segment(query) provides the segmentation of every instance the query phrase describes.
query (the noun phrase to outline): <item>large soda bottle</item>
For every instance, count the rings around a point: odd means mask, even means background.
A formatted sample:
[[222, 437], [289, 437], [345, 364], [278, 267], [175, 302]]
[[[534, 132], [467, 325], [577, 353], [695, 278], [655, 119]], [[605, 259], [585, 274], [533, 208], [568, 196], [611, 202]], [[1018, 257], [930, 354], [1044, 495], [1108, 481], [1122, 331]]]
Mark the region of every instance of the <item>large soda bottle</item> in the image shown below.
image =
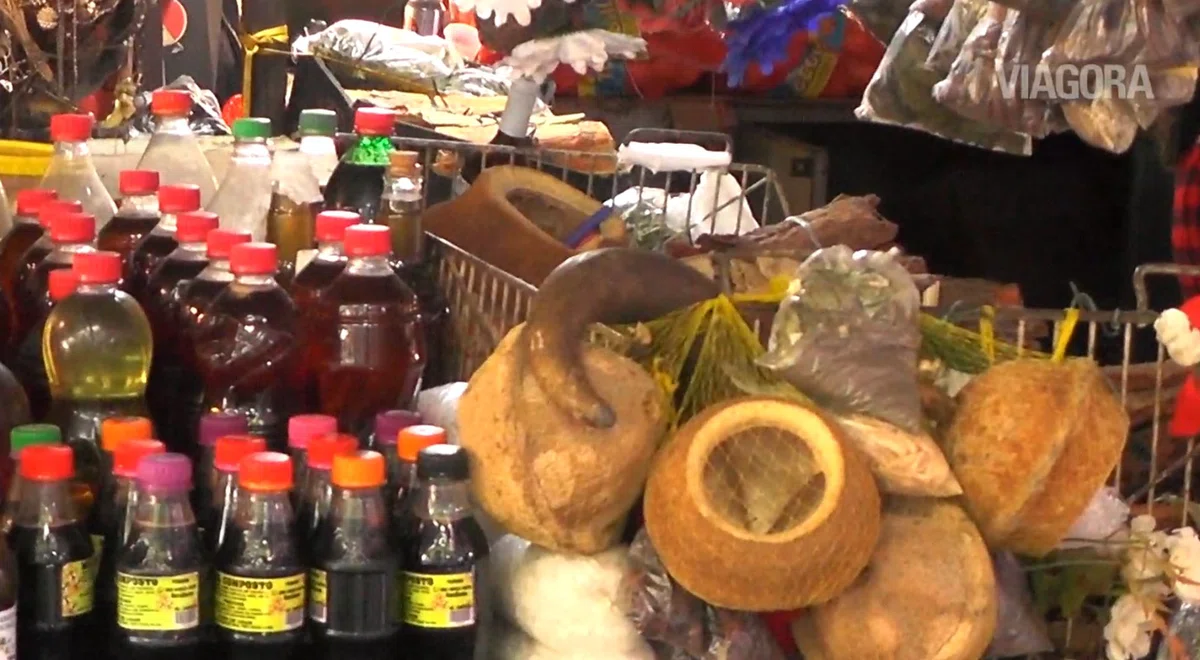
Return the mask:
[[206, 241], [209, 232], [217, 228], [218, 217], [210, 212], [198, 211], [177, 215], [176, 238], [180, 246], [161, 262], [150, 278], [145, 292], [143, 308], [151, 324], [155, 347], [147, 394], [147, 402], [161, 438], [171, 451], [180, 452], [191, 449], [187, 444], [191, 434], [187, 432], [189, 420], [178, 415], [183, 410], [178, 405], [177, 393], [185, 381], [198, 379], [198, 374], [185, 368], [192, 362], [181, 357], [179, 291], [180, 284], [199, 275], [208, 265]]
[[262, 118], [240, 118], [233, 125], [234, 144], [231, 164], [214, 199], [206, 208], [220, 216], [223, 227], [250, 231], [255, 240], [264, 240], [267, 234], [267, 216], [271, 206], [272, 189], [271, 170], [271, 153], [267, 143], [271, 130], [270, 120]]
[[297, 343], [298, 314], [292, 300], [273, 278], [276, 268], [276, 247], [266, 243], [242, 243], [231, 248], [230, 263], [235, 279], [216, 299], [201, 320], [195, 334], [195, 349], [205, 387], [204, 407], [206, 411], [226, 411], [240, 413], [247, 417], [250, 433], [265, 437], [270, 448], [286, 451], [286, 422], [300, 407], [300, 393], [295, 381], [300, 353]]
[[83, 205], [84, 211], [94, 215], [100, 225], [107, 223], [117, 210], [114, 202], [101, 180], [93, 163], [88, 142], [95, 121], [89, 114], [60, 114], [52, 117], [50, 127], [51, 137], [54, 143], [54, 154], [39, 187], [56, 191], [60, 198], [78, 200]]
[[425, 361], [425, 349], [417, 298], [410, 288], [394, 273], [389, 263], [391, 241], [389, 228], [379, 225], [357, 225], [346, 229], [344, 245], [349, 260], [344, 271], [317, 300], [311, 321], [315, 335], [312, 340], [320, 352], [316, 366], [320, 412], [337, 418], [342, 431], [360, 436], [370, 432], [376, 413], [399, 407], [411, 407], [420, 383]]
[[100, 229], [97, 235], [97, 249], [116, 252], [121, 256], [124, 268], [128, 269], [130, 256], [143, 237], [149, 234], [159, 222], [159, 213], [157, 195], [160, 179], [159, 172], [140, 170], [127, 170], [120, 172], [119, 181], [121, 200], [116, 214], [111, 221]]
[[173, 252], [178, 246], [175, 235], [176, 227], [176, 215], [199, 210], [202, 196], [199, 186], [189, 185], [162, 185], [158, 192], [158, 202], [161, 218], [151, 232], [146, 235], [131, 255], [124, 288], [138, 300], [143, 301], [150, 276], [161, 261]]
[[307, 159], [297, 147], [277, 149], [274, 154], [271, 173], [274, 189], [271, 205], [267, 219], [267, 241], [278, 246], [280, 261], [279, 280], [286, 289], [295, 273], [298, 256], [309, 251], [313, 247], [315, 218], [324, 203], [320, 188]]
[[325, 190], [325, 208], [358, 212], [363, 218], [377, 218], [383, 189], [385, 172], [389, 164], [389, 155], [393, 150], [391, 139], [395, 123], [395, 112], [384, 108], [364, 107], [357, 110], [355, 116], [355, 131], [358, 136], [356, 143], [344, 155], [330, 178]]
[[83, 211], [80, 202], [54, 199], [43, 203], [38, 212], [37, 219], [40, 234], [23, 253], [13, 267], [11, 290], [14, 303], [10, 309], [10, 315], [15, 319], [10, 329], [9, 342], [4, 355], [8, 360], [12, 360], [19, 344], [31, 329], [36, 319], [28, 318], [28, 311], [23, 309], [26, 282], [32, 277], [37, 265], [49, 254], [53, 245], [49, 236], [49, 227], [53, 218], [66, 213], [77, 213]]
[[307, 109], [302, 111], [299, 119], [300, 151], [308, 160], [312, 171], [320, 187], [324, 189], [338, 163], [338, 157], [334, 139], [337, 129], [337, 115], [333, 111], [324, 109]]
[[161, 89], [154, 92], [151, 99], [151, 111], [156, 121], [155, 131], [136, 169], [160, 172], [162, 185], [175, 185], [186, 184], [199, 186], [202, 204], [208, 204], [213, 198], [217, 189], [217, 180], [189, 125], [192, 102], [190, 95], [186, 91]]
[[19, 302], [16, 286], [23, 257], [32, 245], [45, 233], [39, 221], [40, 210], [46, 203], [55, 199], [56, 195], [53, 191], [42, 189], [27, 189], [19, 192], [17, 196], [17, 205], [12, 228], [0, 241], [0, 289], [8, 315], [7, 323], [8, 335], [0, 348], [0, 354], [7, 355], [20, 324], [17, 306]]
[[356, 213], [345, 211], [324, 211], [317, 217], [316, 230], [318, 245], [315, 255], [300, 264], [301, 269], [291, 283], [290, 292], [301, 317], [299, 344], [304, 355], [301, 364], [302, 373], [299, 378], [304, 388], [306, 409], [316, 409], [319, 404], [318, 398], [315, 365], [322, 355], [312, 338], [313, 324], [308, 320], [317, 311], [312, 308], [316, 299], [345, 268], [346, 259], [342, 244], [346, 228], [360, 223], [360, 216]]
[[120, 416], [144, 416], [146, 412], [144, 399], [153, 346], [150, 326], [143, 311], [132, 297], [117, 288], [121, 273], [120, 257], [113, 252], [89, 252], [76, 255], [75, 267], [80, 283], [78, 290], [50, 310], [43, 333], [42, 349], [52, 397], [50, 419], [62, 429], [64, 440], [73, 448], [78, 475], [97, 492], [101, 482], [102, 455], [99, 440], [100, 425], [105, 418]]

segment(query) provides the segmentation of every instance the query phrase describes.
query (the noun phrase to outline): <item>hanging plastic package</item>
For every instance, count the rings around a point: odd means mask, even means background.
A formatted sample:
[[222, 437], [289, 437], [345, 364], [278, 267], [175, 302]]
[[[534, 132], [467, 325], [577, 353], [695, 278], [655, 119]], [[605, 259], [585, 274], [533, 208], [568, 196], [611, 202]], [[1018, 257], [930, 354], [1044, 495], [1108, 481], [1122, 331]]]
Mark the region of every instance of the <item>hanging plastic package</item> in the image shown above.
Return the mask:
[[1183, 66], [1194, 66], [1200, 54], [1200, 42], [1194, 39], [1186, 22], [1173, 19], [1168, 13], [1163, 0], [1083, 0], [1070, 12], [1058, 37], [1046, 52], [1046, 63], [1053, 68], [1065, 64], [1081, 66], [1089, 64], [1110, 65], [1142, 64], [1151, 71]]
[[920, 12], [938, 21], [945, 17], [954, 0], [917, 0], [910, 5], [910, 0], [851, 0], [846, 7], [867, 29], [873, 36], [883, 43], [888, 43], [896, 33], [910, 12]]
[[926, 68], [937, 71], [947, 71], [958, 56], [974, 28], [985, 15], [990, 4], [987, 0], [955, 0], [940, 28], [925, 63]]

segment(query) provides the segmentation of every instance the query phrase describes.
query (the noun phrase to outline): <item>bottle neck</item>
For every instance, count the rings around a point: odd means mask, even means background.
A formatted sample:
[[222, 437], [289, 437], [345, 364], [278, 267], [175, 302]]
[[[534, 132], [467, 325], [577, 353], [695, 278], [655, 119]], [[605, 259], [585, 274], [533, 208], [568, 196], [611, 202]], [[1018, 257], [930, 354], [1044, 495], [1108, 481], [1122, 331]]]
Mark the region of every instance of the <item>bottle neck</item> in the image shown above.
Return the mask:
[[89, 160], [91, 156], [90, 148], [87, 141], [61, 141], [54, 144], [54, 157], [61, 160]]
[[345, 160], [351, 164], [387, 167], [389, 159], [389, 154], [394, 150], [390, 136], [362, 135], [346, 155]]
[[83, 284], [81, 283], [77, 289], [77, 293], [82, 294], [90, 294], [94, 295], [111, 294], [117, 291], [117, 287], [116, 283], [91, 283]]
[[90, 251], [91, 247], [90, 241], [86, 242], [82, 241], [58, 241], [51, 239], [54, 250], [61, 253], [77, 254], [77, 253]]
[[462, 519], [472, 514], [467, 482], [442, 478], [435, 478], [419, 482], [417, 493], [413, 504], [415, 513], [421, 517], [450, 522]]
[[153, 194], [147, 195], [136, 195], [123, 197], [119, 209], [119, 213], [126, 215], [140, 215], [149, 216], [158, 214], [158, 207], [157, 196]]
[[191, 135], [192, 131], [189, 124], [187, 115], [175, 115], [156, 115], [156, 123], [155, 133], [174, 135]]
[[261, 491], [240, 489], [236, 501], [233, 521], [236, 528], [245, 534], [261, 539], [291, 538], [294, 516], [287, 491]]
[[33, 481], [25, 480], [22, 487], [22, 494], [15, 520], [16, 525], [26, 527], [54, 527], [79, 522], [79, 512], [74, 499], [71, 497], [69, 481]]
[[346, 272], [356, 275], [370, 277], [388, 276], [393, 274], [388, 259], [388, 255], [374, 255], [368, 256], [352, 257], [347, 261]]
[[380, 487], [356, 488], [333, 487], [329, 515], [330, 521], [339, 534], [351, 537], [360, 536], [364, 533], [383, 529], [387, 524], [386, 508]]
[[207, 245], [203, 240], [198, 242], [184, 243], [179, 243], [178, 250], [191, 260], [203, 260], [207, 259]]
[[228, 258], [210, 258], [208, 265], [197, 278], [212, 281], [228, 282], [232, 281], [233, 277]]
[[116, 477], [114, 486], [112, 507], [116, 515], [116, 542], [122, 547], [132, 532], [137, 500], [133, 479], [128, 477]]
[[152, 232], [159, 234], [166, 234], [174, 237], [177, 225], [177, 218], [175, 213], [162, 213], [159, 221]]
[[250, 139], [237, 139], [234, 144], [232, 157], [234, 161], [240, 164], [248, 162], [258, 163], [264, 160], [270, 161], [271, 155], [266, 139], [260, 138], [252, 138]]
[[139, 489], [134, 519], [138, 527], [159, 529], [175, 527], [182, 527], [195, 524], [195, 519], [186, 492], [178, 489], [149, 487]]
[[304, 492], [304, 499], [310, 506], [317, 507], [328, 503], [331, 493], [331, 471], [327, 468], [316, 468], [309, 466], [306, 472], [306, 480]]
[[234, 276], [234, 282], [240, 286], [251, 287], [257, 289], [265, 289], [278, 286], [273, 276], [268, 274], [242, 274]]
[[512, 82], [499, 125], [499, 132], [515, 140], [523, 140], [528, 137], [530, 120], [538, 97], [539, 87], [537, 83], [531, 79], [523, 77]]
[[327, 259], [333, 261], [339, 261], [344, 259], [343, 243], [339, 241], [318, 242], [316, 258]]

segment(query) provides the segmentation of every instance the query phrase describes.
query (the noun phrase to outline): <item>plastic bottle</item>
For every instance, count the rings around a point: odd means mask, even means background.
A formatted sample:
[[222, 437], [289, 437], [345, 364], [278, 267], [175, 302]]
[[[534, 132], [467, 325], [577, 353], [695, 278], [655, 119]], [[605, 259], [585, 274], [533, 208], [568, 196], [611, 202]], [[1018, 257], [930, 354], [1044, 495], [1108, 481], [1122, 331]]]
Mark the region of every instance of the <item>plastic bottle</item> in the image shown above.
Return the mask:
[[153, 92], [151, 99], [151, 111], [156, 121], [155, 129], [136, 169], [160, 172], [162, 185], [195, 185], [199, 187], [202, 205], [211, 201], [217, 190], [217, 181], [211, 167], [190, 127], [189, 120], [192, 108], [192, 99], [186, 91], [161, 89]]
[[43, 333], [42, 350], [52, 397], [51, 417], [63, 431], [64, 438], [74, 451], [80, 479], [91, 486], [93, 494], [99, 491], [102, 465], [98, 435], [102, 420], [111, 416], [145, 416], [145, 390], [152, 351], [151, 331], [144, 313], [132, 297], [116, 288], [121, 273], [119, 256], [111, 252], [91, 252], [78, 254], [74, 266], [81, 283], [76, 292], [54, 307], [47, 319]]
[[304, 637], [306, 571], [294, 531], [294, 520], [288, 495], [293, 476], [290, 458], [284, 454], [264, 452], [245, 457], [239, 471], [239, 492], [232, 527], [216, 556], [217, 583], [216, 596], [217, 652], [234, 659], [288, 658], [297, 651]]
[[17, 564], [15, 554], [9, 547], [7, 543], [0, 543], [0, 648], [12, 651], [6, 653], [7, 657], [16, 659], [17, 639], [17, 613], [18, 587]]
[[158, 201], [160, 212], [160, 219], [151, 232], [145, 236], [131, 255], [124, 289], [140, 301], [144, 300], [145, 291], [150, 277], [161, 261], [173, 252], [179, 246], [175, 236], [178, 214], [192, 212], [200, 210], [201, 192], [199, 187], [192, 185], [164, 185], [159, 188]]
[[391, 611], [396, 601], [397, 554], [390, 541], [387, 515], [382, 490], [386, 471], [384, 458], [372, 450], [334, 456], [332, 472], [333, 491], [328, 515], [315, 534], [312, 568], [309, 574], [309, 617], [319, 657], [331, 660], [349, 657], [372, 659], [394, 657], [394, 642], [397, 626]]
[[137, 469], [137, 496], [128, 539], [119, 551], [116, 563], [118, 652], [122, 658], [142, 659], [183, 660], [198, 657], [201, 641], [201, 590], [207, 570], [195, 517], [189, 502], [192, 468], [188, 458], [176, 452], [145, 458]]
[[50, 272], [48, 278], [48, 295], [52, 304], [56, 304], [75, 292], [79, 285], [79, 279], [78, 275], [73, 268], [68, 269], [59, 269]]
[[191, 452], [189, 440], [194, 436], [189, 430], [194, 422], [185, 416], [190, 410], [178, 406], [177, 393], [185, 384], [200, 379], [189, 354], [184, 356], [184, 350], [190, 347], [181, 343], [180, 330], [179, 286], [185, 281], [194, 278], [208, 266], [207, 237], [209, 232], [217, 228], [218, 218], [210, 212], [194, 211], [177, 215], [176, 239], [179, 246], [157, 266], [149, 278], [143, 295], [142, 306], [150, 323], [155, 346], [147, 393], [147, 403], [169, 451]]
[[419, 424], [400, 429], [394, 449], [395, 457], [394, 466], [389, 474], [389, 489], [392, 518], [398, 529], [411, 525], [411, 518], [405, 518], [411, 514], [413, 496], [416, 492], [417, 480], [417, 464], [420, 453], [424, 448], [440, 444], [446, 444], [447, 438], [445, 430], [439, 426]]
[[47, 170], [41, 181], [39, 187], [56, 191], [60, 198], [78, 200], [83, 206], [84, 211], [94, 216], [101, 227], [110, 220], [117, 210], [112, 198], [101, 180], [93, 162], [88, 142], [94, 125], [92, 115], [82, 114], [59, 114], [51, 117], [50, 128], [51, 138], [54, 143], [54, 152]]
[[391, 110], [374, 107], [364, 107], [356, 110], [354, 128], [358, 136], [356, 143], [345, 153], [328, 181], [325, 191], [326, 209], [337, 209], [357, 212], [364, 218], [377, 218], [383, 189], [384, 175], [389, 163], [389, 155], [393, 150], [391, 139], [395, 126], [395, 113]]
[[264, 452], [266, 448], [265, 440], [259, 436], [245, 435], [227, 435], [219, 438], [215, 446], [213, 471], [205, 476], [210, 484], [211, 499], [206, 502], [201, 515], [201, 524], [204, 531], [204, 545], [211, 556], [221, 548], [231, 527], [236, 509], [238, 492], [238, 476], [243, 459], [253, 454]]
[[479, 644], [480, 628], [488, 613], [484, 607], [486, 582], [480, 570], [488, 557], [488, 544], [481, 527], [474, 518], [469, 497], [469, 471], [467, 453], [459, 446], [439, 444], [422, 449], [417, 464], [418, 486], [412, 501], [413, 525], [400, 530], [402, 544], [404, 647], [412, 657], [446, 660], [472, 660]]
[[139, 416], [108, 417], [101, 422], [100, 431], [101, 461], [101, 485], [97, 495], [97, 502], [102, 503], [111, 498], [112, 492], [115, 487], [114, 472], [114, 457], [118, 448], [130, 440], [145, 440], [154, 439], [154, 428], [149, 418]]
[[338, 157], [334, 139], [337, 129], [337, 114], [330, 110], [320, 109], [306, 109], [301, 112], [299, 120], [300, 152], [308, 158], [311, 169], [321, 189], [324, 190], [334, 170], [338, 164]]
[[270, 119], [248, 117], [236, 120], [232, 128], [235, 141], [230, 166], [215, 197], [205, 208], [217, 214], [221, 219], [223, 228], [250, 231], [255, 240], [263, 241], [267, 234], [267, 216], [270, 209], [273, 186], [271, 178], [271, 152], [267, 143], [271, 130]]
[[130, 256], [142, 238], [151, 232], [157, 224], [160, 217], [157, 197], [160, 181], [159, 173], [154, 171], [136, 170], [126, 170], [119, 173], [119, 187], [121, 198], [116, 214], [111, 221], [102, 227], [97, 234], [97, 249], [116, 252], [121, 256], [124, 270], [128, 269]]
[[344, 434], [331, 434], [316, 437], [311, 440], [308, 450], [305, 480], [297, 506], [297, 522], [298, 536], [304, 547], [309, 549], [322, 520], [326, 517], [332, 493], [331, 472], [334, 456], [353, 452], [358, 449], [357, 439], [352, 436]]
[[303, 384], [306, 408], [315, 409], [319, 404], [315, 367], [322, 355], [320, 344], [314, 344], [312, 335], [314, 314], [319, 312], [314, 307], [316, 299], [344, 269], [347, 260], [342, 246], [346, 228], [362, 222], [358, 214], [346, 211], [325, 211], [318, 215], [316, 225], [318, 247], [308, 258], [301, 256], [297, 264], [300, 269], [290, 284], [289, 291], [301, 317], [299, 343], [303, 353], [300, 380]]
[[388, 262], [391, 245], [389, 228], [377, 225], [358, 225], [346, 229], [344, 245], [349, 260], [344, 270], [315, 302], [313, 315], [306, 320], [313, 332], [312, 343], [322, 352], [314, 365], [317, 376], [320, 411], [338, 418], [339, 429], [361, 436], [369, 432], [376, 412], [401, 407], [411, 407], [420, 384], [425, 361], [425, 349], [417, 298], [392, 270]]
[[312, 248], [314, 241], [314, 220], [324, 204], [320, 187], [312, 172], [308, 158], [294, 146], [275, 149], [270, 173], [273, 189], [270, 206], [266, 219], [266, 240], [277, 245], [280, 252], [281, 280], [287, 282], [294, 273], [297, 255]]
[[245, 435], [248, 431], [247, 422], [243, 416], [234, 413], [207, 413], [201, 417], [198, 427], [198, 438], [196, 458], [193, 462], [194, 468], [192, 499], [193, 508], [203, 530], [208, 521], [208, 511], [213, 498], [213, 490], [216, 479], [215, 464], [215, 449], [219, 438], [226, 436]]
[[28, 447], [22, 451], [20, 475], [24, 483], [9, 542], [16, 557], [19, 574], [25, 576], [18, 585], [18, 635], [17, 656], [23, 660], [54, 660], [89, 657], [96, 647], [93, 626], [94, 586], [87, 568], [94, 552], [76, 503], [70, 493], [70, 482], [73, 476], [73, 461], [70, 448], [63, 446], [42, 445]]
[[[292, 459], [295, 472], [294, 483], [302, 486], [307, 481], [307, 454], [309, 445], [314, 438], [337, 433], [337, 422], [335, 418], [325, 415], [307, 414], [293, 416], [288, 423], [288, 452]], [[299, 498], [298, 490], [293, 490], [293, 505], [296, 506]]]
[[391, 472], [391, 463], [388, 453], [395, 454], [398, 435], [401, 430], [410, 426], [418, 425], [422, 423], [420, 414], [414, 411], [399, 409], [380, 411], [376, 414], [373, 429], [365, 444], [369, 448], [383, 454], [389, 465], [389, 476]]
[[42, 233], [26, 250], [15, 270], [13, 289], [18, 305], [14, 308], [19, 317], [18, 329], [14, 332], [20, 336], [13, 339], [18, 340], [28, 332], [34, 320], [24, 317], [22, 306], [25, 301], [24, 291], [37, 266], [52, 250], [53, 244], [49, 235], [49, 229], [55, 218], [63, 214], [82, 213], [82, 206], [78, 201], [57, 199], [43, 203], [38, 213], [38, 222]]
[[232, 247], [230, 264], [236, 278], [212, 303], [195, 334], [195, 348], [205, 387], [204, 407], [208, 410], [221, 410], [237, 412], [246, 416], [252, 433], [266, 437], [270, 449], [286, 448], [286, 423], [301, 405], [299, 389], [295, 381], [300, 354], [297, 344], [297, 310], [287, 294], [275, 281], [276, 248], [267, 243], [243, 243]]
[[27, 189], [19, 192], [16, 199], [16, 213], [13, 220], [13, 227], [0, 241], [0, 291], [3, 295], [10, 316], [9, 323], [10, 330], [19, 327], [15, 306], [18, 302], [15, 287], [24, 254], [45, 233], [38, 220], [39, 213], [44, 204], [55, 199], [56, 195], [54, 191], [42, 189]]
[[22, 450], [32, 446], [61, 444], [61, 435], [58, 427], [48, 424], [25, 424], [14, 427], [10, 434], [10, 446], [9, 455], [13, 464], [13, 474], [8, 483], [3, 508], [3, 512], [0, 516], [0, 529], [6, 537], [10, 534], [23, 491], [23, 480], [20, 475], [20, 463]]

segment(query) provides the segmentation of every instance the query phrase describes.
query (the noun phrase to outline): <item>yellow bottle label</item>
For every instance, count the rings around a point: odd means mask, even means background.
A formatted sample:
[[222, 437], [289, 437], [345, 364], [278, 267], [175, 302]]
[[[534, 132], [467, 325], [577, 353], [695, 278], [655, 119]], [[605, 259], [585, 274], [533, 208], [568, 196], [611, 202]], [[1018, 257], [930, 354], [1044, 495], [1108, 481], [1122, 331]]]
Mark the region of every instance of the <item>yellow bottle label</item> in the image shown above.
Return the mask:
[[173, 576], [147, 577], [117, 573], [117, 608], [118, 624], [122, 629], [151, 631], [177, 631], [195, 628], [199, 625], [199, 574], [194, 572]]
[[61, 609], [63, 618], [81, 615], [92, 611], [94, 604], [94, 583], [89, 568], [89, 560], [80, 560], [63, 565], [61, 571]]
[[311, 569], [309, 575], [309, 599], [308, 606], [309, 618], [322, 623], [326, 623], [327, 599], [327, 589], [326, 572], [318, 569]]
[[305, 575], [301, 574], [280, 578], [265, 579], [240, 577], [218, 572], [216, 595], [216, 622], [218, 626], [233, 631], [251, 633], [266, 633], [283, 632], [296, 629], [302, 625], [305, 614]]
[[105, 539], [103, 535], [96, 535], [90, 535], [93, 549], [93, 555], [88, 561], [88, 569], [90, 577], [94, 583], [98, 575], [104, 546]]
[[446, 574], [425, 574], [406, 571], [404, 589], [404, 622], [409, 625], [427, 628], [455, 628], [473, 625], [475, 621], [475, 581], [474, 572]]

